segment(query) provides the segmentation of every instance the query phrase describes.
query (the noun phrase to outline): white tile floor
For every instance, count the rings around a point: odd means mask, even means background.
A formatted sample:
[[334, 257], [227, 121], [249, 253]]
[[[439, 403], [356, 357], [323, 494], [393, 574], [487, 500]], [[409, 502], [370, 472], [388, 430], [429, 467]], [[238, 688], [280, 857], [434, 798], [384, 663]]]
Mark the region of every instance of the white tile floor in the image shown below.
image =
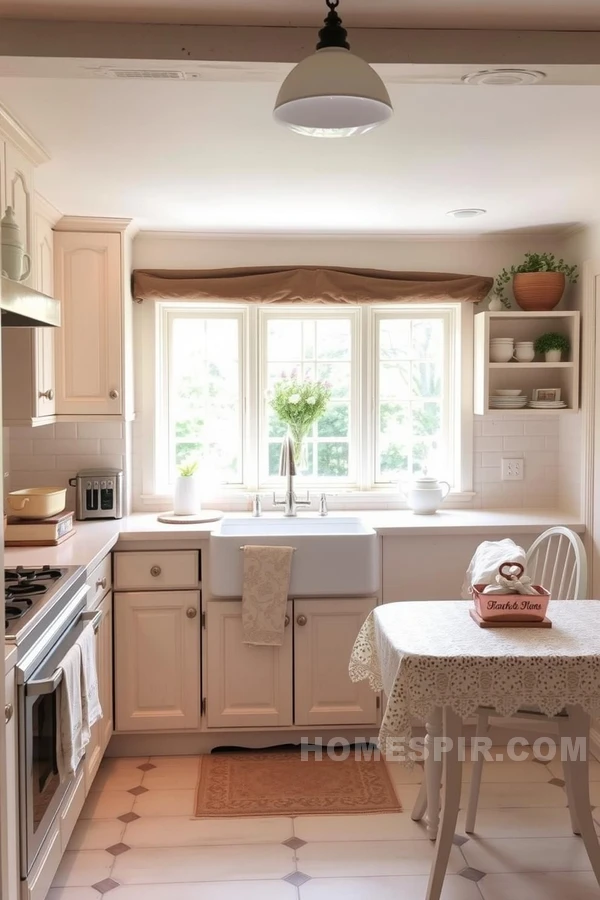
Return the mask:
[[[192, 819], [198, 768], [198, 758], [157, 758], [104, 760], [47, 899], [51, 900], [136, 900], [423, 900], [433, 851], [422, 826], [410, 820], [410, 811], [417, 793], [421, 770], [408, 771], [398, 763], [389, 767], [405, 811], [401, 814], [205, 820]], [[476, 835], [464, 841], [464, 810], [460, 815], [442, 900], [600, 900], [600, 889], [594, 880], [581, 840], [572, 834], [559, 765], [529, 762], [485, 763]], [[600, 800], [600, 763], [591, 766], [592, 792]], [[463, 804], [471, 767], [464, 766]]]

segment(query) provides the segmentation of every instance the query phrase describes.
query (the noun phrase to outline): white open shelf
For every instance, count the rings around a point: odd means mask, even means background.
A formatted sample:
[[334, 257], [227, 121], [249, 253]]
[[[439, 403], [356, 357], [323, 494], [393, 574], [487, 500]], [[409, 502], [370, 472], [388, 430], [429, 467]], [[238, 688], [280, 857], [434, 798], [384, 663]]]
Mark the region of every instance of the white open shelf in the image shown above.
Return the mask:
[[[541, 312], [508, 311], [504, 312], [483, 312], [475, 315], [474, 330], [474, 412], [479, 415], [504, 413], [512, 415], [539, 413], [565, 414], [579, 409], [579, 373], [580, 315], [578, 311], [559, 311]], [[559, 363], [547, 363], [542, 359], [527, 363], [512, 361], [504, 363], [489, 362], [490, 339], [496, 337], [510, 337], [517, 341], [534, 341], [542, 334], [549, 331], [556, 332], [568, 337], [571, 345], [570, 358]], [[569, 405], [563, 409], [492, 409], [489, 405], [489, 395], [498, 389], [519, 389], [531, 399], [533, 389], [560, 388], [562, 399]]]

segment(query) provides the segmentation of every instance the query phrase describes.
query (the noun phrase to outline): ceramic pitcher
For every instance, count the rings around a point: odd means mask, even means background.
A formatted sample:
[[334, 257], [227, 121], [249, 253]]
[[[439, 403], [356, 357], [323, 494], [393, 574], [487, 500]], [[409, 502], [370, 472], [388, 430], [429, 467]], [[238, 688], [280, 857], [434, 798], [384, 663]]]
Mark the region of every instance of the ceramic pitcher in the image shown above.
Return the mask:
[[4, 217], [0, 220], [0, 236], [1, 264], [2, 274], [14, 281], [23, 281], [28, 278], [31, 270], [31, 259], [24, 249], [24, 245], [21, 239], [19, 227], [16, 221], [13, 208], [9, 206], [6, 209]]
[[425, 515], [428, 514], [434, 514], [447, 496], [450, 491], [450, 485], [444, 481], [438, 481], [435, 477], [422, 476], [415, 479], [404, 493], [409, 506], [415, 514]]

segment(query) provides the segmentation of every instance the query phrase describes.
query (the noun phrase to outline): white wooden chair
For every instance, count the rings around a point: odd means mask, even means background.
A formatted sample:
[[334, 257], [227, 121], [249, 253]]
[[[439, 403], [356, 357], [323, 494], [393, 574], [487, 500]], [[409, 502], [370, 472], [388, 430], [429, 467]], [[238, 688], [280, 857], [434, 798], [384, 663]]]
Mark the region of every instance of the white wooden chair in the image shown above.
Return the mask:
[[[549, 591], [553, 600], [585, 599], [587, 595], [587, 559], [584, 545], [577, 534], [564, 526], [556, 526], [547, 530], [535, 540], [526, 555], [526, 570], [534, 584], [543, 584]], [[467, 834], [474, 831], [484, 760], [480, 752], [473, 766], [465, 828]], [[485, 737], [489, 729], [489, 720], [495, 713], [489, 709], [479, 709], [477, 718], [476, 737]], [[424, 780], [413, 810], [413, 818], [420, 819], [427, 805], [426, 779]], [[541, 714], [534, 710], [524, 710], [516, 713], [514, 718], [539, 718]], [[568, 726], [568, 716], [557, 717], [560, 733]], [[571, 814], [573, 831], [579, 834], [577, 821]], [[566, 777], [567, 791], [570, 795], [572, 789]]]
[[[587, 599], [587, 561], [585, 548], [579, 536], [571, 530], [563, 526], [556, 526], [547, 530], [534, 541], [526, 555], [526, 572], [532, 579], [532, 584], [542, 584], [550, 593], [552, 600], [568, 600]], [[468, 834], [474, 831], [484, 761], [483, 754], [479, 753], [473, 765], [465, 829]], [[494, 712], [488, 709], [478, 710], [476, 733], [477, 738], [485, 737], [489, 729], [489, 720]], [[514, 717], [535, 718], [541, 715], [534, 710], [524, 710], [516, 713]], [[574, 831], [578, 826], [573, 822]]]

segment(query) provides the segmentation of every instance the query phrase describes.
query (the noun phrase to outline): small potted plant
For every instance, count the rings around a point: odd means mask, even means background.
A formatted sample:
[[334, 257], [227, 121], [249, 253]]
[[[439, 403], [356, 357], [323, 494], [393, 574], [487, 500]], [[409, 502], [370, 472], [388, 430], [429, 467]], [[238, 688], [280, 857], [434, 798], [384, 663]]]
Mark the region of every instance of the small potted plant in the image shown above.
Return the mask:
[[489, 295], [490, 298], [488, 306], [488, 311], [500, 311], [503, 309], [510, 309], [510, 303], [504, 292], [505, 283], [499, 275], [495, 280], [494, 285]]
[[563, 295], [567, 279], [572, 284], [576, 283], [578, 276], [576, 265], [568, 265], [561, 257], [558, 261], [552, 253], [526, 253], [522, 263], [507, 270], [503, 269], [496, 281], [504, 286], [512, 279], [513, 294], [518, 305], [525, 311], [550, 311], [558, 305]]
[[187, 516], [197, 514], [200, 510], [201, 506], [198, 487], [198, 480], [195, 476], [198, 469], [198, 462], [194, 460], [182, 463], [177, 466], [179, 474], [175, 481], [174, 502], [174, 515]]
[[568, 355], [570, 348], [570, 340], [564, 335], [554, 332], [550, 332], [542, 335], [535, 340], [535, 349], [536, 353], [545, 355], [546, 362], [560, 362], [563, 353]]

